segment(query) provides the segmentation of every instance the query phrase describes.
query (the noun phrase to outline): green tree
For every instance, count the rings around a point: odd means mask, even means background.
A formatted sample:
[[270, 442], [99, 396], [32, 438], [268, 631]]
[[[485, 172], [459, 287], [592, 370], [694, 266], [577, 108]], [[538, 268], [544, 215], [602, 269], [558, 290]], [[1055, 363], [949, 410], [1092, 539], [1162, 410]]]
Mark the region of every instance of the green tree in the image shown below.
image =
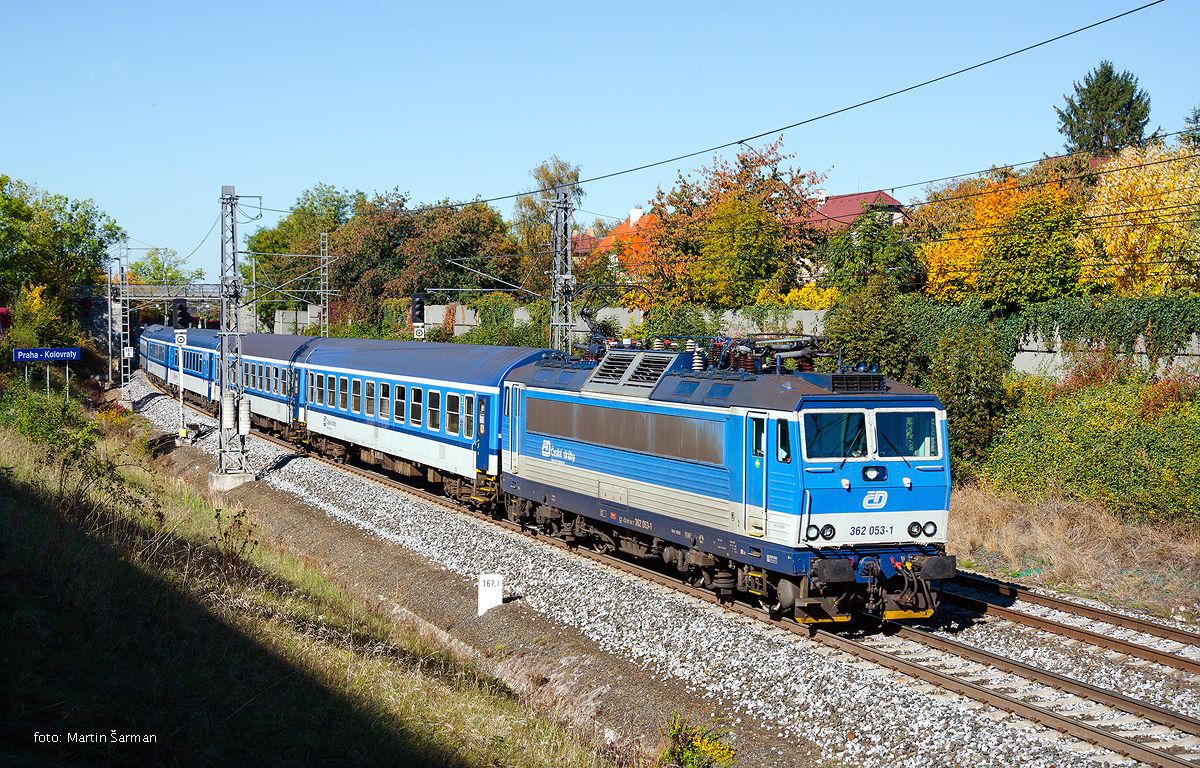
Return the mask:
[[535, 290], [544, 290], [549, 286], [545, 273], [551, 267], [553, 255], [548, 251], [551, 240], [553, 201], [563, 192], [567, 193], [573, 206], [578, 207], [586, 193], [579, 184], [580, 167], [553, 155], [529, 171], [536, 187], [528, 193], [517, 198], [514, 205], [513, 232], [521, 252], [522, 270], [526, 278], [526, 287]]
[[1184, 122], [1184, 128], [1180, 136], [1180, 143], [1192, 148], [1200, 147], [1200, 105], [1193, 108], [1191, 112]]
[[895, 281], [889, 277], [875, 276], [869, 278], [864, 286], [847, 294], [825, 317], [825, 331], [828, 344], [846, 364], [864, 363], [878, 365], [881, 372], [890, 377], [914, 383], [921, 373], [924, 363], [919, 354], [917, 341], [911, 329], [906, 308]]
[[142, 257], [130, 263], [129, 271], [136, 280], [148, 284], [170, 284], [175, 285], [196, 282], [203, 278], [204, 270], [200, 268], [188, 269], [186, 260], [180, 257], [174, 249], [164, 248], [149, 248]]
[[984, 457], [1002, 425], [1005, 402], [1004, 377], [1011, 364], [999, 351], [996, 333], [988, 326], [976, 325], [949, 329], [943, 333], [928, 378], [928, 387], [939, 397], [946, 408], [950, 431], [951, 453], [958, 469], [965, 470]]
[[304, 302], [296, 298], [317, 289], [319, 280], [315, 259], [290, 256], [285, 254], [319, 254], [321, 233], [334, 233], [348, 221], [356, 203], [363, 195], [359, 192], [352, 192], [324, 183], [318, 183], [300, 194], [289, 213], [272, 227], [260, 227], [247, 238], [247, 248], [251, 253], [242, 263], [243, 278], [249, 286], [252, 277], [259, 283], [258, 295], [263, 298], [259, 305], [259, 317], [268, 322], [276, 309], [298, 309]]
[[1074, 83], [1074, 95], [1064, 95], [1065, 108], [1055, 108], [1058, 118], [1060, 131], [1066, 138], [1066, 148], [1069, 152], [1086, 151], [1096, 155], [1112, 155], [1127, 146], [1141, 146], [1145, 140], [1145, 130], [1149, 120], [1150, 96], [1143, 90], [1138, 88], [1138, 79], [1129, 71], [1117, 72], [1111, 61], [1103, 60], [1096, 69], [1084, 76], [1083, 81]]
[[982, 256], [975, 285], [979, 298], [987, 305], [1002, 308], [1013, 308], [1074, 294], [1079, 291], [1080, 262], [1075, 241], [1078, 229], [1079, 210], [1070, 200], [1067, 190], [1051, 185], [1029, 191], [1018, 197], [1010, 218], [997, 230], [980, 237]]
[[691, 277], [694, 294], [699, 302], [713, 308], [732, 309], [753, 304], [759, 291], [778, 268], [782, 238], [782, 226], [757, 201], [734, 192], [724, 196], [713, 204], [712, 216], [706, 224], [701, 243], [700, 257], [692, 264]]
[[126, 237], [120, 226], [90, 200], [75, 200], [41, 191], [31, 185], [0, 176], [0, 301], [11, 303], [22, 286], [43, 285], [49, 298], [70, 298], [72, 288], [91, 285], [102, 279], [109, 248]]
[[885, 275], [891, 277], [903, 288], [917, 287], [922, 271], [916, 256], [915, 246], [905, 229], [894, 225], [890, 212], [871, 212], [859, 217], [848, 230], [833, 235], [817, 250], [816, 259], [825, 268], [827, 281], [845, 291], [864, 285], [869, 275]]

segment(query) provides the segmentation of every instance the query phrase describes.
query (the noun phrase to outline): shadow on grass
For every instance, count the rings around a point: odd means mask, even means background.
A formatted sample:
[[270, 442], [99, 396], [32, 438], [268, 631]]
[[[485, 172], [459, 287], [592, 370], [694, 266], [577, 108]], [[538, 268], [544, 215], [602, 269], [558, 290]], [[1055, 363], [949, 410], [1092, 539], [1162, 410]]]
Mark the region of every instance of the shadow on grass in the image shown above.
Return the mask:
[[[49, 508], [30, 490], [0, 471], [0, 698], [0, 764], [75, 765], [465, 765], [464, 759], [387, 716], [357, 703], [265, 648], [206, 609], [192, 595], [142, 569]], [[112, 743], [112, 734], [156, 737], [155, 743]], [[110, 743], [70, 743], [72, 734], [102, 734]], [[35, 740], [35, 733], [59, 739], [57, 743]]]

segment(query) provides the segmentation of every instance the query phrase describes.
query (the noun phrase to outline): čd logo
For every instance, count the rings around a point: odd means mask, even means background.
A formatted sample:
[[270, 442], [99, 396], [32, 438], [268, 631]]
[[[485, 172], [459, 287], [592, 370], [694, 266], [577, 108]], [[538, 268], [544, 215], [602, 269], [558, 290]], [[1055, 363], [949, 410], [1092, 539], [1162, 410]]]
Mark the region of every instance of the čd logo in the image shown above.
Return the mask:
[[885, 506], [888, 496], [887, 491], [878, 490], [876, 491], [871, 491], [865, 494], [862, 505], [864, 509], [879, 509]]

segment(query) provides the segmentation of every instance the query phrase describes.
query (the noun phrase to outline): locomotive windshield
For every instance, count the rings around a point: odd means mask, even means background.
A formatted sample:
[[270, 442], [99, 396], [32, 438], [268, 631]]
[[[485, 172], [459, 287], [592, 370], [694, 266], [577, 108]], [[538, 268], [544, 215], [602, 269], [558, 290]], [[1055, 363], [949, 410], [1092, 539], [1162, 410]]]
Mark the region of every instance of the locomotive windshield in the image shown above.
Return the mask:
[[932, 458], [939, 456], [935, 414], [930, 411], [913, 411], [911, 412], [877, 412], [875, 416], [877, 435], [877, 453], [882, 458], [905, 457]]
[[804, 426], [806, 439], [805, 452], [809, 459], [835, 459], [864, 457], [867, 453], [866, 415], [861, 412], [809, 412], [804, 415]]

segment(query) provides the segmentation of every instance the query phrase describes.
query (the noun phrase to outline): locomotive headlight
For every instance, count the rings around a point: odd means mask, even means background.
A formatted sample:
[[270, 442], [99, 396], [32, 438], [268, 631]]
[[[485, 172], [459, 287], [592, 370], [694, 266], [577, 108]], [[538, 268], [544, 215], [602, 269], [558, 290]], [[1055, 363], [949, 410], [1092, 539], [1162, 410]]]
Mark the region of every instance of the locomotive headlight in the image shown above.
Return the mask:
[[922, 530], [921, 524], [917, 521], [913, 521], [908, 525], [907, 531], [910, 538], [915, 538], [921, 534]]
[[806, 540], [812, 541], [817, 539], [820, 535], [820, 529], [815, 525], [809, 525], [806, 530]]
[[826, 524], [821, 528], [820, 533], [821, 537], [825, 539], [825, 540], [829, 540], [833, 538], [836, 532], [834, 526], [830, 524]]
[[924, 534], [928, 537], [932, 537], [936, 534], [938, 529], [936, 523], [932, 521], [929, 521], [924, 524], [923, 530]]

